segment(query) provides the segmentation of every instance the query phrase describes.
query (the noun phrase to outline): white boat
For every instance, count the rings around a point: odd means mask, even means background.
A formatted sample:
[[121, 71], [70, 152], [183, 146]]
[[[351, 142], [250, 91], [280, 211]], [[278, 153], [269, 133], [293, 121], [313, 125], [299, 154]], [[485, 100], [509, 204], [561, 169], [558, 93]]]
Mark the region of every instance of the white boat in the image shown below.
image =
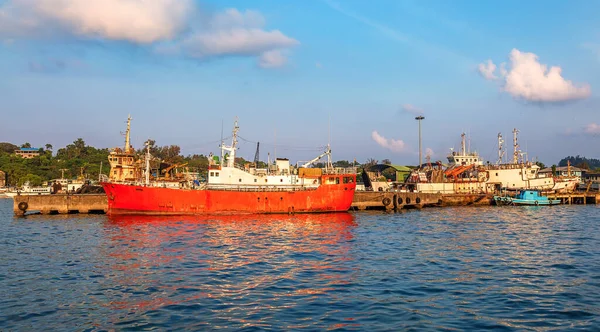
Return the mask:
[[581, 181], [581, 178], [577, 176], [573, 176], [567, 177], [569, 176], [565, 177], [555, 177], [554, 180], [555, 184], [552, 190], [558, 193], [566, 193], [575, 191]]
[[22, 187], [11, 190], [8, 190], [3, 194], [8, 197], [13, 197], [19, 195], [45, 195], [55, 193], [74, 193], [84, 185], [86, 181], [60, 178], [48, 181], [42, 186], [31, 186], [29, 183], [25, 183]]
[[[462, 141], [460, 151], [452, 151], [448, 158], [449, 165], [444, 171], [433, 169], [429, 170], [427, 181], [420, 180], [416, 182], [417, 191], [433, 193], [492, 193], [504, 190], [515, 190], [528, 189], [551, 190], [556, 186], [553, 177], [542, 177], [539, 173], [540, 167], [534, 163], [522, 160], [523, 153], [518, 149], [517, 136], [518, 130], [514, 128], [514, 150], [512, 162], [503, 162], [504, 153], [502, 135], [498, 133], [498, 141], [499, 147], [498, 154], [499, 158], [496, 164], [484, 163], [481, 157], [475, 152], [467, 151], [464, 132], [461, 136]], [[424, 172], [420, 170], [419, 175]]]
[[50, 186], [45, 186], [35, 187], [29, 185], [31, 184], [27, 183], [26, 182], [23, 186], [14, 190], [10, 190], [6, 191], [5, 195], [9, 197], [14, 197], [18, 195], [48, 195], [52, 193], [52, 187]]

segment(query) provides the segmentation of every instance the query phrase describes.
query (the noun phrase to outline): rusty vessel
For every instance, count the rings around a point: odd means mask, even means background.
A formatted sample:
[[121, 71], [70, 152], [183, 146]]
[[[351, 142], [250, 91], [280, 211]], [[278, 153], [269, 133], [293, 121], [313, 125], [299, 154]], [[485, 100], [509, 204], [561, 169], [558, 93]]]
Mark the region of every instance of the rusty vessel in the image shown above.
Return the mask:
[[[174, 181], [159, 181], [150, 179], [149, 161], [151, 157], [148, 147], [146, 155], [146, 170], [140, 173], [146, 180], [130, 181], [114, 180], [101, 183], [108, 198], [108, 214], [116, 215], [127, 214], [162, 215], [229, 214], [296, 213], [338, 212], [347, 211], [351, 206], [356, 186], [356, 173], [354, 169], [344, 169], [331, 167], [330, 150], [329, 145], [325, 152], [312, 160], [298, 167], [291, 166], [289, 160], [284, 158], [277, 158], [273, 164], [267, 164], [267, 168], [257, 168], [257, 165], [237, 165], [235, 161], [238, 128], [237, 119], [233, 128], [232, 145], [221, 144], [221, 157], [210, 155], [206, 183], [201, 183], [194, 179], [185, 177]], [[308, 166], [324, 157], [329, 157], [325, 168], [312, 168]]]

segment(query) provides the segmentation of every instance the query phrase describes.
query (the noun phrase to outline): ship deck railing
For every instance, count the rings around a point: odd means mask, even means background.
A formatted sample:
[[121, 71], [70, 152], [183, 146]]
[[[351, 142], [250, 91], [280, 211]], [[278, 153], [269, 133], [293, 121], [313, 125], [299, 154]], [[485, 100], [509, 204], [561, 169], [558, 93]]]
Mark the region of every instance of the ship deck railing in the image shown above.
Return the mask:
[[214, 190], [231, 191], [256, 192], [266, 192], [264, 191], [273, 192], [278, 192], [301, 191], [308, 191], [315, 190], [319, 187], [315, 186], [287, 185], [269, 186], [242, 186], [224, 185], [220, 185], [210, 184], [212, 185], [207, 185], [204, 189]]
[[336, 167], [332, 168], [323, 168], [322, 170], [323, 174], [331, 175], [332, 174], [356, 174], [357, 172], [357, 167], [345, 167], [347, 168], [341, 167]]

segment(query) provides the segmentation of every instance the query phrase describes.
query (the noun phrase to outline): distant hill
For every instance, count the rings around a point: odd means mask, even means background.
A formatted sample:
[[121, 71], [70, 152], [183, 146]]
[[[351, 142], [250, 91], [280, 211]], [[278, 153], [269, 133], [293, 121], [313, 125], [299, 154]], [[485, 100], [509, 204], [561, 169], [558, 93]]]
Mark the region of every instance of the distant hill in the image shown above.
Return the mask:
[[578, 155], [576, 156], [569, 156], [560, 160], [558, 166], [567, 166], [568, 161], [570, 161], [571, 166], [580, 167], [578, 168], [595, 169], [600, 168], [600, 160], [592, 158], [590, 159]]

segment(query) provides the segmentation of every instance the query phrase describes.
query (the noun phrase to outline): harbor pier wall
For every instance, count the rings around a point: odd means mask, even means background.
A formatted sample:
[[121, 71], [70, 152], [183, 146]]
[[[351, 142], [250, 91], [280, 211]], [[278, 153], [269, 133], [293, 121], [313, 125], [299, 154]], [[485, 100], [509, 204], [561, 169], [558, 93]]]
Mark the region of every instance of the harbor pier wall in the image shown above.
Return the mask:
[[37, 195], [18, 195], [13, 197], [13, 210], [15, 215], [23, 215], [27, 212], [32, 212], [36, 211], [42, 214], [57, 214], [80, 213], [106, 213], [108, 207], [106, 195], [104, 194], [73, 194]]

